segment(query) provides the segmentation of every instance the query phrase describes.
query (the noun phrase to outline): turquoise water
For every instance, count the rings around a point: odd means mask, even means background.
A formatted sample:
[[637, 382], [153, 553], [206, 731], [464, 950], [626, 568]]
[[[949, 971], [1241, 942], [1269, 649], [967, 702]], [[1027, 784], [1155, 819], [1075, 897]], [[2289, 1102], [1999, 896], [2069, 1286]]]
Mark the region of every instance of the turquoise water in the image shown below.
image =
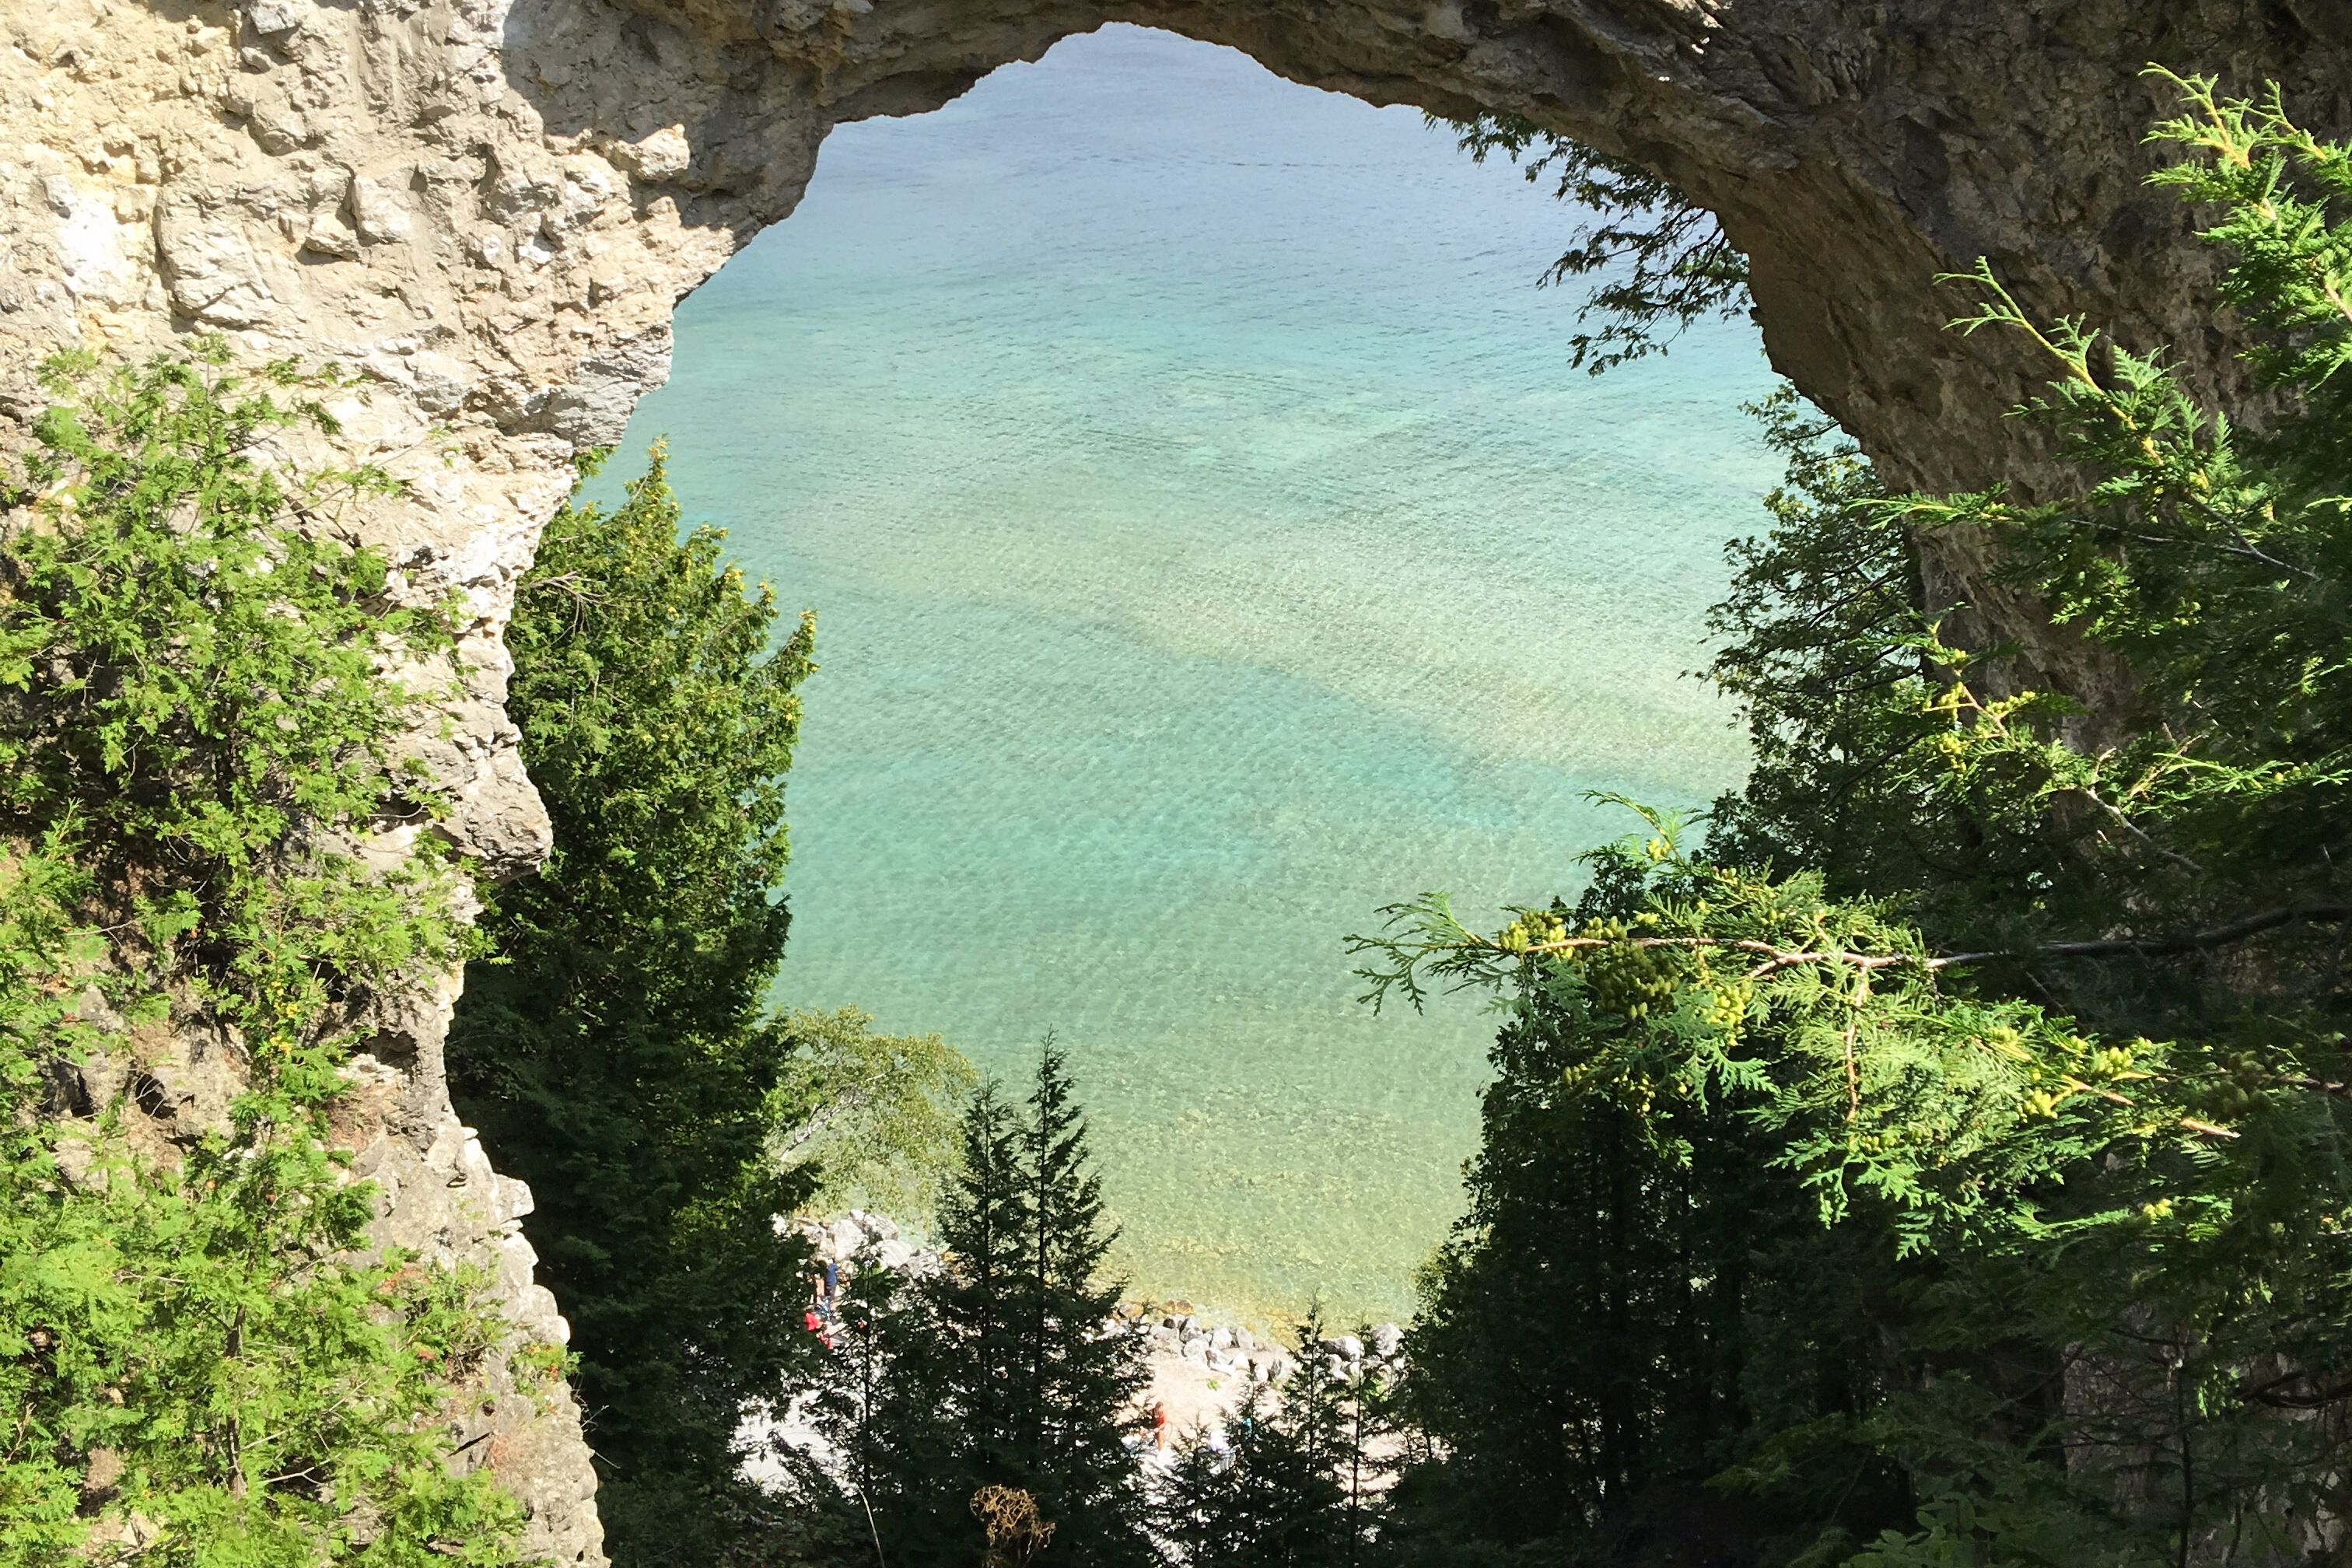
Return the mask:
[[1565, 364], [1573, 297], [1531, 286], [1567, 239], [1567, 215], [1505, 166], [1475, 167], [1415, 114], [1285, 84], [1234, 52], [1116, 26], [996, 73], [938, 114], [844, 127], [827, 142], [804, 205], [683, 305], [673, 383], [641, 406], [630, 447], [667, 433], [688, 512], [725, 525], [741, 562], [821, 620], [793, 781], [793, 930], [782, 1000], [866, 1008], [892, 1030], [940, 1030], [986, 1067], [1017, 1075], [1049, 1026], [1073, 1053], [1138, 1288], [1264, 1314], [1319, 1293], [1343, 1314], [1405, 1311], [1412, 1271], [1458, 1212], [1492, 1020], [1465, 1000], [1373, 1017], [1340, 947], [1384, 902], [1438, 888], [1475, 911], [1570, 884], [1577, 850], [1627, 826], [1581, 795], [1593, 788], [1696, 805], [1739, 776], [1744, 755], [1725, 710], [1683, 673], [1703, 662], [1701, 613], [1724, 584], [1721, 541], [1752, 527], [1772, 468], [1738, 405], [1769, 389], [1758, 343], [1745, 326], [1697, 332], [1670, 356], [1591, 380]]

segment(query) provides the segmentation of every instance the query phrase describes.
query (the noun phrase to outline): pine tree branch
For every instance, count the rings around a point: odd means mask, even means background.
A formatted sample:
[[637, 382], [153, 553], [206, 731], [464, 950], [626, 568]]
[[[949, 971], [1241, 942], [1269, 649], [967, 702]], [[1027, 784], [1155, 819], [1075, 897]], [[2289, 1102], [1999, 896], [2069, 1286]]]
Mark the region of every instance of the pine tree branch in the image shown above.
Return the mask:
[[[2297, 1371], [2287, 1373], [2266, 1384], [2239, 1391], [2239, 1398], [2280, 1409], [2305, 1411], [2320, 1409], [2352, 1396], [2352, 1380], [2342, 1381], [2329, 1386], [2319, 1386], [2309, 1372]], [[2288, 1385], [2299, 1383], [2308, 1385], [2310, 1392], [2288, 1392]]]
[[2085, 941], [2048, 942], [2023, 949], [1942, 954], [1927, 962], [1933, 970], [1970, 965], [2003, 959], [2039, 957], [2089, 958], [2133, 955], [2157, 957], [2214, 950], [2294, 923], [2334, 923], [2352, 919], [2352, 904], [2333, 903], [2284, 907], [2252, 915], [2206, 931], [2158, 938], [2123, 937]]
[[[2352, 919], [2352, 903], [2289, 906], [2258, 913], [2206, 931], [2159, 937], [2129, 937], [2045, 942], [2024, 947], [1935, 954], [1871, 953], [1844, 949], [1785, 948], [1761, 940], [1689, 936], [1658, 937], [1570, 937], [1526, 946], [1527, 955], [1574, 952], [1603, 948], [1733, 952], [1758, 955], [1760, 961], [1748, 972], [1751, 980], [1804, 964], [1834, 963], [1864, 972], [1911, 965], [1936, 972], [2000, 961], [2035, 958], [2093, 958], [2132, 955], [2168, 956], [2217, 949], [2292, 923], [2336, 923]], [[1431, 945], [1430, 950], [1512, 952], [1490, 938]]]

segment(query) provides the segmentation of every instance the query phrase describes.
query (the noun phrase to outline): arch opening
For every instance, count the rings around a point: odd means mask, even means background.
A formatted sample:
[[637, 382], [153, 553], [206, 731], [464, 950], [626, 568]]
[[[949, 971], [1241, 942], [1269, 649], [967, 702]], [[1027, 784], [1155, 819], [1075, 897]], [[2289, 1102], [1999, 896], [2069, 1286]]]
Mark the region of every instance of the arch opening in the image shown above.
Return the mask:
[[[2232, 91], [2277, 79], [2302, 124], [2331, 139], [2352, 128], [2352, 30], [2336, 9], [2301, 0], [2225, 0], [2189, 8], [2107, 0], [192, 0], [129, 8], [70, 1], [18, 9], [0, 69], [12, 124], [12, 273], [0, 289], [0, 417], [21, 424], [42, 405], [33, 367], [61, 345], [139, 356], [193, 331], [226, 331], [245, 354], [341, 363], [370, 383], [345, 426], [351, 444], [413, 482], [362, 525], [425, 592], [465, 593], [473, 605], [447, 738], [426, 760], [452, 803], [444, 828], [488, 879], [525, 872], [549, 837], [505, 716], [501, 630], [537, 532], [570, 485], [578, 446], [617, 437], [638, 397], [667, 373], [672, 308], [761, 227], [792, 212], [832, 126], [938, 106], [996, 67], [1112, 20], [1150, 24], [1243, 49], [1280, 75], [1381, 102], [1513, 111], [1655, 169], [1717, 215], [1752, 258], [1760, 325], [1776, 365], [1858, 435], [1896, 479], [1958, 489], [2033, 467], [2022, 427], [2000, 417], [2025, 382], [1992, 339], [1950, 337], [1931, 276], [1985, 255], [2037, 311], [2083, 311], [2137, 344], [2175, 343], [2197, 377], [2230, 392], [2225, 350], [2195, 314], [2208, 265], [2181, 210], [2139, 188], [2139, 137], [2157, 103], [2143, 64], [2221, 72]], [[470, 1236], [467, 1205], [511, 1201], [484, 1165], [453, 1186], [434, 1162], [462, 1143], [440, 1079], [446, 983], [401, 1016], [400, 1113], [364, 1157], [422, 1205], [400, 1223]], [[561, 1395], [536, 1415], [502, 1404], [537, 1547], [565, 1563], [599, 1560], [577, 1415]], [[467, 1258], [495, 1270], [519, 1322], [553, 1313], [504, 1230], [467, 1243]], [[2065, 679], [2069, 650], [2030, 605], [1986, 604], [1994, 627]], [[1948, 591], [1972, 597], [1976, 564], [1961, 555], [1937, 564]]]
[[[1749, 260], [1758, 321], [1773, 366], [1855, 436], [1895, 484], [1970, 489], [1996, 477], [2056, 481], [2034, 436], [2004, 415], [2032, 386], [2033, 370], [2015, 344], [1945, 331], [1958, 304], [1935, 280], [1985, 256], [2032, 310], [2104, 319], [2127, 342], [2176, 344], [2198, 375], [2232, 394], [2240, 373], [2183, 306], [2210, 267], [2183, 211], [2140, 186], [2151, 153], [2140, 142], [2161, 90], [2141, 76], [2148, 62], [2281, 81], [2317, 132], [2352, 123], [2352, 36], [2274, 7], [2223, 5], [2187, 17], [2042, 0], [1953, 7], [1923, 0], [1603, 5], [1509, 0], [1297, 0], [1272, 7], [1244, 0], [1055, 0], [1017, 7], [839, 0], [518, 0], [502, 25], [506, 71], [554, 138], [606, 151], [632, 174], [630, 201], [675, 215], [647, 231], [671, 297], [690, 291], [736, 247], [799, 202], [824, 138], [836, 124], [936, 108], [1002, 64], [1035, 59], [1057, 39], [1121, 21], [1241, 49], [1277, 75], [1381, 104], [1406, 103], [1445, 114], [1507, 111], [1654, 170], [1713, 213]], [[607, 439], [666, 365], [667, 310], [656, 301], [606, 305], [623, 341], [584, 353], [535, 423], [574, 439]], [[1977, 601], [1989, 635], [2019, 646], [2040, 675], [2098, 705], [2105, 679], [2033, 608], [1991, 592], [1966, 550], [1944, 550], [1926, 564], [1939, 597]]]
[[794, 929], [780, 1002], [868, 1009], [892, 1033], [934, 1030], [1013, 1079], [1050, 1026], [1080, 1072], [1138, 1289], [1278, 1321], [1317, 1297], [1341, 1316], [1407, 1317], [1412, 1270], [1456, 1215], [1493, 1021], [1466, 1004], [1374, 1018], [1341, 945], [1387, 901], [1442, 887], [1474, 912], [1549, 893], [1580, 848], [1625, 830], [1593, 789], [1698, 808], [1744, 771], [1731, 714], [1686, 673], [1703, 663], [1703, 611], [1725, 588], [1724, 541], [1751, 530], [1777, 467], [1739, 406], [1773, 384], [1746, 322], [1702, 329], [1668, 355], [1592, 380], [1570, 366], [1570, 300], [1533, 287], [1570, 224], [1547, 188], [1471, 161], [1418, 115], [1283, 83], [1230, 49], [1115, 26], [999, 73], [938, 113], [837, 131], [794, 216], [742, 253], [681, 310], [673, 380], [642, 405], [600, 489], [614, 492], [656, 437], [688, 515], [727, 526], [735, 558], [820, 616], [820, 658], [793, 777]]

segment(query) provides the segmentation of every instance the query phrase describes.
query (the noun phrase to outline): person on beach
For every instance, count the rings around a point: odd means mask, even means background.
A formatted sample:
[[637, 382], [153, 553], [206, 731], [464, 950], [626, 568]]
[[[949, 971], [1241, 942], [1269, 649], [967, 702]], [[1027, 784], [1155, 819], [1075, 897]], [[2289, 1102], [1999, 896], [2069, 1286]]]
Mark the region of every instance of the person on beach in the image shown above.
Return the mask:
[[1164, 1402], [1155, 1401], [1150, 1411], [1155, 1448], [1164, 1452], [1168, 1445], [1169, 1413]]
[[803, 1321], [807, 1330], [817, 1336], [827, 1351], [834, 1349], [830, 1331], [834, 1317], [834, 1296], [837, 1284], [836, 1266], [829, 1260], [821, 1267], [811, 1268], [809, 1277], [812, 1289], [812, 1304], [804, 1310]]

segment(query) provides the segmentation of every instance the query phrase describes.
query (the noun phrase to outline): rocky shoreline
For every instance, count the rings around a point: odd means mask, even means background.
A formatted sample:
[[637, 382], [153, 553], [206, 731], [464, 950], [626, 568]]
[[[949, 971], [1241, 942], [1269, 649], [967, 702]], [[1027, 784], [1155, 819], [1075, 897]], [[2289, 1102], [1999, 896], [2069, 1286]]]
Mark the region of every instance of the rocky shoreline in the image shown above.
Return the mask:
[[[1140, 1410], [1165, 1409], [1171, 1444], [1197, 1432], [1211, 1433], [1257, 1388], [1276, 1388], [1297, 1370], [1302, 1353], [1321, 1356], [1332, 1375], [1347, 1381], [1402, 1371], [1404, 1333], [1395, 1323], [1382, 1323], [1363, 1333], [1324, 1334], [1313, 1346], [1286, 1346], [1237, 1321], [1222, 1322], [1185, 1300], [1122, 1300], [1103, 1324], [1104, 1332], [1142, 1340], [1149, 1380]], [[814, 1247], [818, 1262], [834, 1264], [845, 1280], [862, 1267], [878, 1267], [913, 1279], [933, 1277], [947, 1266], [940, 1251], [907, 1237], [893, 1220], [867, 1211], [853, 1210], [830, 1219], [777, 1223], [798, 1231]], [[748, 1421], [743, 1435], [753, 1455], [745, 1470], [755, 1481], [782, 1478], [775, 1458], [758, 1457], [773, 1449], [794, 1449], [823, 1461], [830, 1447], [793, 1407], [778, 1415]], [[1160, 1452], [1147, 1438], [1138, 1445], [1144, 1462], [1154, 1463]]]
[[[1214, 1374], [1243, 1377], [1258, 1384], [1281, 1382], [1296, 1365], [1298, 1351], [1255, 1331], [1239, 1317], [1223, 1321], [1183, 1299], [1133, 1299], [1121, 1301], [1106, 1322], [1106, 1330], [1144, 1339], [1152, 1358], [1166, 1357]], [[793, 1226], [812, 1245], [820, 1262], [834, 1264], [845, 1278], [868, 1263], [912, 1279], [930, 1278], [945, 1266], [940, 1252], [908, 1238], [895, 1221], [869, 1211], [852, 1209], [828, 1220], [802, 1220]], [[1391, 1321], [1370, 1328], [1364, 1334], [1342, 1333], [1322, 1336], [1315, 1349], [1338, 1363], [1333, 1370], [1352, 1374], [1369, 1361], [1379, 1365], [1394, 1360], [1402, 1354], [1402, 1330]]]
[[1313, 1347], [1292, 1348], [1257, 1335], [1244, 1324], [1213, 1322], [1186, 1301], [1176, 1300], [1159, 1303], [1122, 1302], [1106, 1326], [1147, 1340], [1150, 1357], [1166, 1357], [1213, 1374], [1244, 1376], [1253, 1384], [1280, 1384], [1295, 1370], [1300, 1353], [1316, 1353], [1328, 1358], [1334, 1374], [1353, 1379], [1369, 1364], [1378, 1367], [1402, 1359], [1403, 1331], [1392, 1322], [1371, 1328], [1368, 1337], [1349, 1332], [1321, 1337]]

